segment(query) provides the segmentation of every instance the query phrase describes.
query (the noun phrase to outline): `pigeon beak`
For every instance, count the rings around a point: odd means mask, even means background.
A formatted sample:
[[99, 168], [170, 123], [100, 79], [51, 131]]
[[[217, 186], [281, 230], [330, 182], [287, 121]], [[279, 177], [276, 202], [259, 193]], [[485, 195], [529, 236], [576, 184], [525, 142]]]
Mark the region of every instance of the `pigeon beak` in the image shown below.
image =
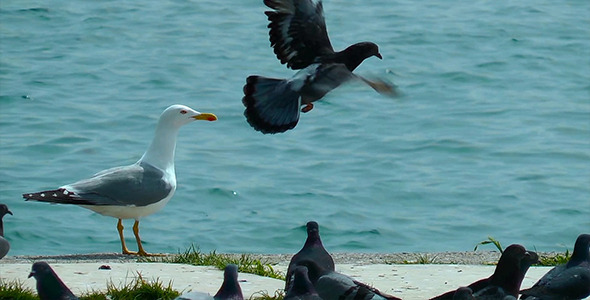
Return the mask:
[[30, 272], [30, 274], [28, 276], [28, 278], [30, 278], [34, 276], [35, 275], [35, 271], [34, 271]]
[[200, 113], [199, 115], [193, 116], [194, 119], [199, 120], [216, 121], [217, 119], [216, 115], [215, 115], [211, 113]]
[[7, 210], [6, 213], [13, 215], [13, 213], [9, 210]]
[[374, 55], [380, 59], [383, 59], [381, 54], [379, 53], [378, 53]]

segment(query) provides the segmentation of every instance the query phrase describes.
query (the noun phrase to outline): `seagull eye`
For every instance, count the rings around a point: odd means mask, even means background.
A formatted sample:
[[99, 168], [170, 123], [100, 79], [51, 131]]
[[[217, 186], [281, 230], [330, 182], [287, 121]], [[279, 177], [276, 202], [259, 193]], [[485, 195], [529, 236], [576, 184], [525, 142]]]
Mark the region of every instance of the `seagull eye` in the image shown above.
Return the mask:
[[185, 114], [188, 112], [185, 110], [181, 110], [180, 112], [181, 114]]

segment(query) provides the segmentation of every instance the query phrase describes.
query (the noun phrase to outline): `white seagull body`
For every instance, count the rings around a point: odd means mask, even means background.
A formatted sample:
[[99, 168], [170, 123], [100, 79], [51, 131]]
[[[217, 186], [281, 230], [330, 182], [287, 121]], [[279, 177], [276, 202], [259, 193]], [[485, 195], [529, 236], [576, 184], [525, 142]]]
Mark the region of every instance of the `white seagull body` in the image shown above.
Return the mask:
[[[162, 209], [171, 200], [176, 188], [176, 179], [174, 165], [174, 156], [177, 136], [180, 128], [184, 125], [196, 120], [216, 121], [218, 117], [209, 113], [201, 113], [183, 105], [172, 105], [165, 110], [160, 117], [152, 143], [142, 157], [135, 164], [104, 170], [87, 179], [63, 186], [55, 190], [22, 194], [25, 199], [45, 202], [67, 204], [76, 204], [101, 214], [119, 219], [117, 226], [124, 254], [131, 254], [148, 255], [143, 249], [139, 235], [139, 219]], [[135, 219], [134, 232], [139, 249], [137, 253], [129, 251], [124, 243], [122, 219]]]

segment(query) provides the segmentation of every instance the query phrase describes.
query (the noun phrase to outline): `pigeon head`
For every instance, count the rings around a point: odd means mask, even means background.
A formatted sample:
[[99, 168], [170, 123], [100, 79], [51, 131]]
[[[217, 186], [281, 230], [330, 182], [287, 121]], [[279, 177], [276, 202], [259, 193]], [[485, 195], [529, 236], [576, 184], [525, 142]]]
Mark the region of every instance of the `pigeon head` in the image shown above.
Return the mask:
[[378, 46], [374, 43], [370, 42], [362, 42], [351, 45], [342, 51], [335, 54], [334, 59], [330, 59], [334, 62], [344, 63], [348, 69], [351, 73], [357, 67], [366, 59], [372, 56], [375, 56], [382, 59]]
[[37, 280], [53, 273], [53, 271], [47, 262], [35, 262], [32, 267], [32, 269], [28, 277], [29, 278], [33, 277]]
[[475, 299], [473, 295], [471, 288], [467, 287], [460, 287], [455, 291], [452, 299], [455, 300], [470, 300]]
[[307, 239], [305, 244], [318, 244], [322, 245], [321, 239], [319, 233], [319, 227], [318, 223], [314, 221], [309, 221], [306, 226], [307, 232]]
[[2, 219], [4, 215], [8, 214], [13, 215], [13, 214], [8, 208], [5, 204], [0, 204], [0, 219]]
[[36, 286], [38, 294], [41, 300], [58, 299], [77, 299], [68, 288], [61, 280], [49, 265], [49, 264], [43, 261], [33, 263], [32, 269], [28, 277], [34, 277], [36, 280]]
[[287, 292], [287, 297], [291, 296], [312, 295], [318, 295], [314, 287], [309, 278], [308, 269], [304, 266], [297, 266], [294, 270], [294, 279], [292, 285]]
[[506, 248], [502, 254], [497, 265], [494, 273], [491, 278], [491, 284], [501, 287], [508, 293], [516, 297], [517, 296], [523, 279], [530, 266], [538, 261], [538, 256], [535, 252], [527, 251], [522, 245], [513, 244]]
[[568, 268], [578, 265], [585, 262], [590, 266], [590, 234], [580, 234], [576, 240], [571, 258], [570, 259], [566, 266]]
[[215, 300], [243, 300], [243, 295], [240, 286], [238, 282], [238, 266], [234, 264], [229, 264], [225, 267], [224, 274], [224, 280], [222, 285], [214, 297]]

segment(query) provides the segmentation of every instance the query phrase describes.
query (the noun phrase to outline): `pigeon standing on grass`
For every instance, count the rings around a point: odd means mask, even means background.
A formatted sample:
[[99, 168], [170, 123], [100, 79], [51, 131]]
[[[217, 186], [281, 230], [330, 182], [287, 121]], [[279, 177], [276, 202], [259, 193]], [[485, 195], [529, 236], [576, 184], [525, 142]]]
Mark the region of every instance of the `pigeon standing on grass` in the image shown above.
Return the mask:
[[220, 288], [216, 294], [212, 297], [208, 294], [200, 292], [192, 292], [186, 293], [174, 299], [176, 300], [244, 300], [242, 292], [238, 280], [238, 266], [233, 264], [229, 264], [225, 267], [224, 274], [224, 280]]
[[581, 299], [590, 296], [590, 234], [582, 234], [577, 237], [572, 255], [567, 263], [557, 266], [552, 269], [530, 288], [521, 291], [521, 299], [530, 300], [557, 299]]
[[12, 213], [5, 204], [0, 204], [0, 259], [1, 259], [6, 256], [10, 249], [10, 243], [4, 238], [4, 234], [3, 217], [7, 214], [13, 215], [12, 214]]
[[62, 281], [50, 266], [44, 261], [39, 262], [35, 262], [32, 266], [32, 270], [28, 277], [34, 277], [36, 280], [36, 287], [40, 300], [79, 300]]
[[354, 44], [339, 52], [334, 51], [327, 33], [321, 0], [315, 3], [311, 0], [264, 0], [264, 4], [274, 10], [265, 12], [270, 22], [268, 26], [271, 45], [277, 57], [282, 63], [295, 70], [302, 69], [290, 79], [277, 79], [254, 75], [247, 78], [242, 101], [246, 108], [244, 114], [248, 122], [253, 128], [266, 134], [280, 133], [294, 128], [298, 122], [300, 113], [310, 111], [313, 107], [313, 103], [335, 88], [352, 79], [358, 79], [368, 84], [380, 93], [393, 96], [397, 93], [393, 85], [382, 80], [373, 81], [359, 76], [352, 73], [365, 59], [374, 56], [382, 58], [377, 45], [371, 42], [362, 42]]
[[[292, 257], [289, 264], [286, 276], [286, 283], [285, 290], [289, 290], [293, 280], [295, 268], [302, 265], [306, 266], [308, 271], [308, 277], [314, 285], [319, 277], [335, 270], [335, 265], [333, 259], [323, 246], [320, 236], [318, 223], [314, 221], [311, 221], [306, 224], [307, 238], [304, 245], [301, 250]], [[307, 262], [312, 262], [314, 263], [308, 266]]]
[[[494, 272], [490, 277], [474, 282], [468, 286], [472, 291], [475, 299], [502, 299], [508, 296], [517, 298], [522, 281], [530, 266], [538, 261], [538, 255], [534, 252], [528, 251], [521, 245], [514, 244], [507, 247], [503, 252], [499, 260]], [[454, 290], [430, 299], [433, 300], [452, 300], [457, 290]]]
[[310, 280], [308, 276], [308, 271], [306, 267], [302, 266], [296, 266], [293, 271], [293, 278], [292, 283], [290, 287], [287, 291], [284, 300], [323, 300], [318, 294]]

